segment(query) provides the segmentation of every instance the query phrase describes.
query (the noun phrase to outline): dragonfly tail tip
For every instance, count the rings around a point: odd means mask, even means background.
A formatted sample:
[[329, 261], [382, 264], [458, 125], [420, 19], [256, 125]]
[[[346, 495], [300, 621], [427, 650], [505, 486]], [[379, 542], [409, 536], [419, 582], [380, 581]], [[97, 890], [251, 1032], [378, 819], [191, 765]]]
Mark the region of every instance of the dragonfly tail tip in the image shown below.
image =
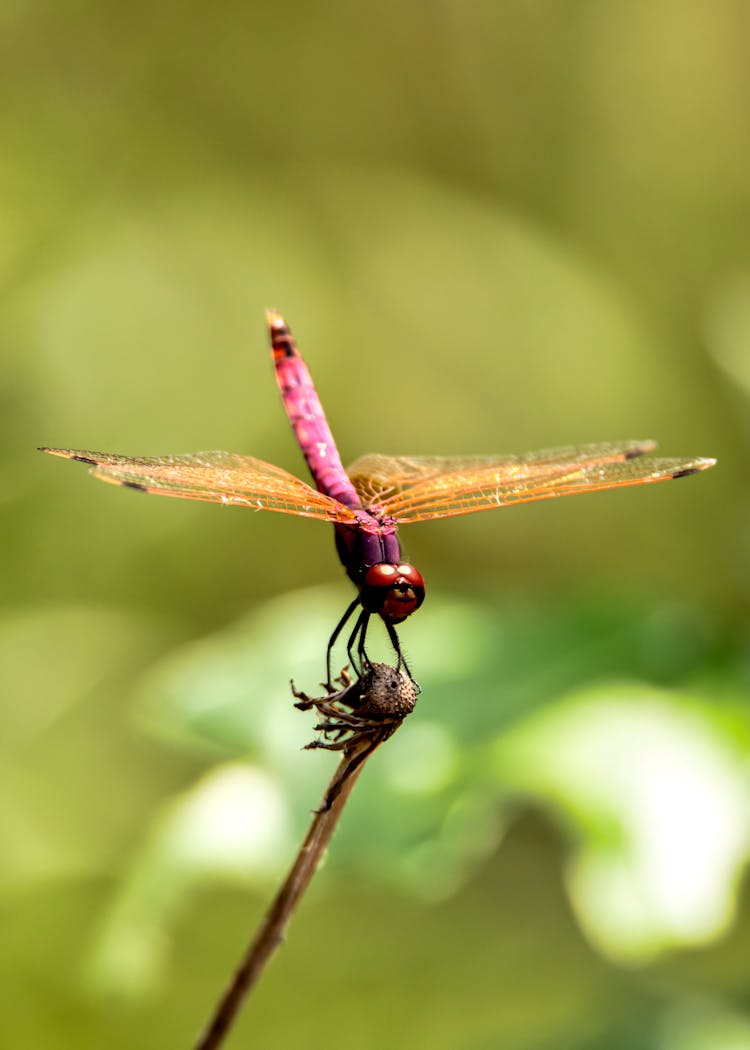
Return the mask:
[[266, 321], [269, 328], [273, 329], [286, 328], [285, 322], [281, 314], [276, 309], [267, 309], [265, 312]]

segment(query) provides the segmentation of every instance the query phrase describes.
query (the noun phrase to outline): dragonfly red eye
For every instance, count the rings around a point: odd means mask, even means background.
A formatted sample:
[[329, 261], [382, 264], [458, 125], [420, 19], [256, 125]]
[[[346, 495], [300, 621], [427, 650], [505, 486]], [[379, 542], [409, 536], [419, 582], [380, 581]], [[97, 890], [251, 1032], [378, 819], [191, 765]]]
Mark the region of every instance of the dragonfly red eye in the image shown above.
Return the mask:
[[395, 565], [387, 564], [378, 564], [370, 567], [366, 570], [363, 582], [365, 586], [376, 588], [387, 587], [393, 584], [399, 574], [399, 570]]
[[423, 603], [425, 592], [424, 581], [420, 572], [410, 565], [381, 563], [370, 567], [365, 572], [360, 591], [360, 599], [364, 608], [369, 612], [378, 613], [389, 623], [394, 624], [402, 622]]
[[402, 564], [397, 567], [398, 575], [416, 587], [424, 588], [424, 581], [420, 572], [415, 568], [408, 564]]

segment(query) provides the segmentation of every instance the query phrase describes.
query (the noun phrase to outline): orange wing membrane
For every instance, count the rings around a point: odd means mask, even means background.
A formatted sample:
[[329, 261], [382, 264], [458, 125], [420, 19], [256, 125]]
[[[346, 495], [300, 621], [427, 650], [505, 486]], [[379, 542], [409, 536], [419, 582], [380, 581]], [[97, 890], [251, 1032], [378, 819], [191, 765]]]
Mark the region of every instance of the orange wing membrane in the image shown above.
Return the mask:
[[93, 477], [140, 491], [186, 499], [281, 512], [329, 522], [352, 523], [356, 521], [355, 513], [334, 499], [319, 492], [281, 468], [252, 457], [220, 451], [210, 451], [184, 455], [147, 458], [134, 458], [89, 451], [43, 448], [44, 452], [81, 462], [89, 466]]
[[558, 447], [520, 455], [480, 455], [445, 457], [431, 456], [413, 456], [391, 457], [378, 454], [370, 454], [359, 457], [346, 471], [365, 505], [375, 505], [387, 501], [416, 485], [448, 475], [457, 476], [485, 469], [517, 473], [537, 471], [562, 464], [578, 464], [585, 465], [629, 460], [656, 450], [656, 442], [649, 440]]
[[656, 443], [649, 441], [633, 441], [616, 444], [587, 445], [552, 449], [520, 456], [483, 456], [449, 458], [364, 456], [350, 466], [348, 473], [364, 504], [382, 515], [392, 516], [399, 522], [408, 523], [458, 515], [514, 504], [567, 495], [649, 483], [685, 476], [707, 469], [715, 464], [714, 459], [640, 459], [642, 455], [653, 450]]

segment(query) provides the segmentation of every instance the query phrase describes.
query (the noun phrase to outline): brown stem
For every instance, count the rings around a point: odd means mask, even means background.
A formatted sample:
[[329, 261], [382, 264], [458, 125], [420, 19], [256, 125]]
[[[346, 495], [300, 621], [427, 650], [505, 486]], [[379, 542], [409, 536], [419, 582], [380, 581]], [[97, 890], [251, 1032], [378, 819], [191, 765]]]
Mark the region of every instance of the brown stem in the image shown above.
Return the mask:
[[355, 783], [367, 759], [382, 742], [382, 737], [378, 739], [365, 739], [347, 748], [328, 786], [319, 809], [315, 813], [309, 829], [292, 866], [235, 974], [217, 1006], [207, 1027], [195, 1046], [195, 1050], [216, 1050], [222, 1045], [247, 994], [259, 978], [270, 957], [282, 940], [285, 928], [317, 868]]

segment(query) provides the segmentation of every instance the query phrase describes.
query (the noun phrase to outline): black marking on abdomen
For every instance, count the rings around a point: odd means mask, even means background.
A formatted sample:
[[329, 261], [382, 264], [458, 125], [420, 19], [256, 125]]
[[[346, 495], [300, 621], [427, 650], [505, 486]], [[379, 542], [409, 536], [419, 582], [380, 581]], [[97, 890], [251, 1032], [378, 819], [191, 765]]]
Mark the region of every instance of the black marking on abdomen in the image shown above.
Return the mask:
[[280, 351], [285, 357], [296, 357], [298, 353], [294, 340], [289, 329], [286, 325], [275, 324], [271, 328], [271, 343], [273, 351]]
[[289, 334], [284, 334], [273, 332], [272, 347], [275, 350], [279, 350], [287, 357], [293, 357], [297, 356], [297, 351], [294, 342]]

